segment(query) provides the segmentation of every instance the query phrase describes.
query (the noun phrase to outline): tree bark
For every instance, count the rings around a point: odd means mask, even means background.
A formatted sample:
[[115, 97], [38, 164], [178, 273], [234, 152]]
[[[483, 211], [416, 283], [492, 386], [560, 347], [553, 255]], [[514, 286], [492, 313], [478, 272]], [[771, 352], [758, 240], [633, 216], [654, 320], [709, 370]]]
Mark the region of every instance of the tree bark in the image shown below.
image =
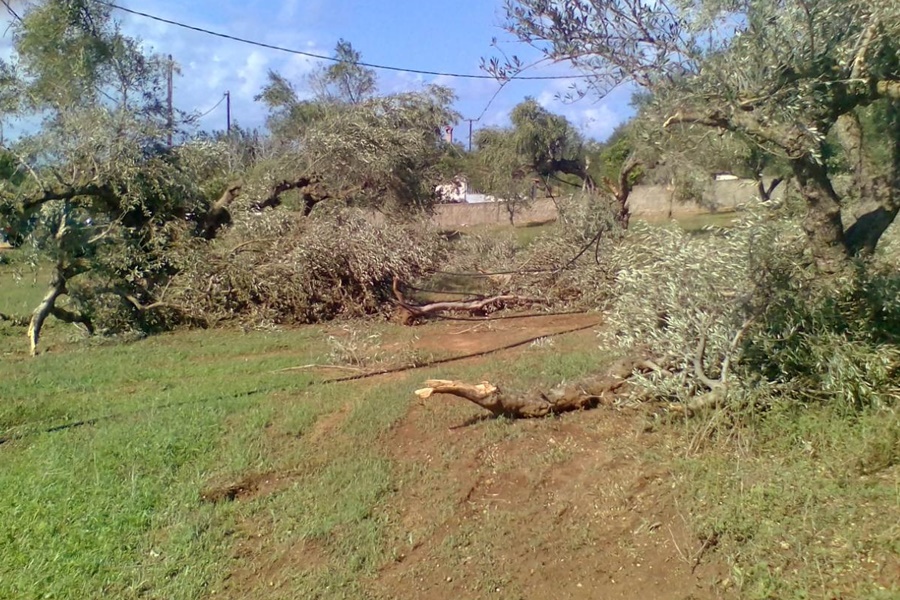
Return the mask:
[[30, 347], [30, 352], [31, 356], [36, 356], [38, 343], [43, 325], [48, 315], [52, 313], [55, 307], [56, 300], [62, 295], [66, 293], [66, 281], [60, 269], [56, 269], [51, 280], [49, 289], [42, 301], [34, 311], [27, 331]]
[[838, 132], [840, 141], [856, 163], [854, 184], [862, 200], [877, 206], [861, 216], [846, 232], [847, 245], [852, 254], [870, 254], [874, 252], [881, 237], [894, 221], [900, 211], [900, 102], [895, 101], [890, 104], [887, 115], [890, 138], [893, 144], [891, 161], [887, 166], [887, 172], [880, 173], [862, 147], [863, 140], [862, 131], [858, 119], [844, 114], [838, 122]]
[[508, 395], [496, 386], [487, 382], [474, 385], [458, 381], [440, 380], [427, 380], [424, 388], [415, 391], [420, 400], [428, 399], [434, 394], [448, 394], [463, 398], [489, 411], [494, 415], [512, 418], [538, 418], [553, 414], [589, 409], [602, 404], [612, 403], [635, 371], [645, 371], [658, 368], [652, 361], [626, 359], [613, 364], [605, 374], [576, 383], [558, 386], [545, 393], [538, 391], [517, 395]]
[[609, 192], [615, 198], [617, 209], [617, 220], [623, 228], [627, 230], [629, 226], [631, 213], [628, 201], [633, 188], [631, 176], [634, 171], [643, 165], [643, 162], [632, 154], [626, 160], [621, 168], [617, 182], [605, 177], [603, 181]]
[[207, 240], [211, 240], [215, 238], [221, 228], [230, 224], [232, 220], [229, 208], [239, 195], [242, 188], [242, 182], [237, 182], [228, 186], [219, 199], [215, 202], [206, 215], [201, 226], [201, 236]]
[[400, 289], [398, 280], [394, 279], [392, 287], [398, 305], [402, 310], [404, 316], [403, 320], [404, 324], [412, 324], [418, 319], [442, 312], [459, 311], [475, 314], [483, 312], [490, 307], [498, 308], [509, 304], [531, 304], [544, 302], [536, 298], [529, 298], [513, 295], [500, 295], [468, 301], [451, 301], [439, 302], [423, 305], [414, 305], [407, 300]]
[[562, 159], [552, 161], [550, 165], [550, 172], [554, 173], [558, 172], [577, 176], [588, 185], [592, 189], [596, 187], [594, 179], [587, 171], [586, 166], [583, 161], [572, 159]]
[[818, 267], [824, 273], [837, 273], [845, 268], [850, 254], [846, 241], [842, 219], [840, 199], [834, 189], [824, 166], [815, 162], [809, 157], [791, 160], [792, 169], [796, 177], [800, 193], [807, 207], [807, 212], [803, 225]]
[[762, 175], [757, 175], [757, 185], [760, 198], [763, 202], [767, 202], [771, 200], [774, 190], [783, 182], [783, 178], [778, 177], [773, 179], [767, 187], [765, 184]]

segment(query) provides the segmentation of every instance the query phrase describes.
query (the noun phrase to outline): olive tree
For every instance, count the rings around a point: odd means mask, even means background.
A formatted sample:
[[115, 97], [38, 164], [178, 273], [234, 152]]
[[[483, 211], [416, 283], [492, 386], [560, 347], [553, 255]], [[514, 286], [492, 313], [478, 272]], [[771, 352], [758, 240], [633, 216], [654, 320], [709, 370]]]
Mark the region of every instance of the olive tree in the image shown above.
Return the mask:
[[381, 209], [408, 209], [429, 208], [435, 199], [434, 188], [440, 177], [440, 165], [448, 150], [440, 135], [441, 128], [460, 119], [451, 106], [455, 98], [451, 90], [441, 86], [431, 85], [417, 91], [376, 96], [376, 79], [373, 72], [358, 64], [361, 55], [342, 39], [336, 50], [337, 63], [312, 75], [305, 91], [276, 72], [270, 72], [268, 83], [256, 98], [269, 109], [268, 123], [276, 149], [246, 180], [245, 197], [257, 197], [256, 206], [262, 208], [280, 204], [282, 194], [296, 190], [302, 198], [303, 212], [308, 214], [317, 203], [326, 200], [336, 200], [345, 204]]
[[[505, 201], [512, 223], [517, 212], [529, 204], [536, 186], [540, 186], [549, 191], [557, 184], [594, 187], [594, 180], [588, 172], [584, 140], [572, 124], [563, 116], [552, 113], [531, 97], [514, 107], [510, 115], [511, 127], [482, 129], [476, 136], [476, 150], [470, 158], [469, 170], [472, 183], [484, 192], [498, 196]], [[562, 179], [566, 174], [580, 183], [575, 184], [571, 179]]]
[[[900, 4], [893, 2], [872, 3], [857, 0], [594, 0], [506, 0], [507, 26], [514, 34], [556, 60], [570, 60], [588, 75], [587, 85], [600, 95], [628, 82], [650, 92], [660, 128], [703, 127], [728, 132], [787, 162], [806, 206], [804, 229], [819, 268], [826, 273], [844, 269], [853, 256], [870, 254], [899, 211], [898, 179], [900, 170], [900, 72]], [[842, 211], [848, 198], [837, 193], [825, 154], [829, 133], [838, 138], [855, 172], [854, 195], [870, 203], [870, 209], [848, 226]], [[876, 107], [882, 112], [882, 128], [866, 131], [860, 124], [860, 115]], [[880, 164], [872, 159], [871, 147], [884, 143], [891, 147], [889, 160]], [[513, 66], [496, 68], [499, 76], [509, 76]]]
[[[14, 232], [53, 265], [48, 291], [32, 315], [28, 333], [32, 354], [36, 353], [42, 326], [49, 315], [81, 324], [93, 331], [92, 314], [106, 299], [124, 306], [135, 315], [144, 315], [161, 304], [153, 292], [171, 270], [166, 249], [188, 232], [185, 220], [205, 210], [193, 178], [179, 165], [179, 156], [162, 143], [170, 123], [162, 102], [166, 63], [162, 57], [144, 54], [137, 41], [123, 34], [105, 6], [86, 0], [48, 0], [28, 5], [12, 22], [15, 59], [2, 65], [3, 93], [5, 114], [40, 121], [38, 129], [3, 148], [15, 161], [15, 169], [0, 181], [0, 224]], [[68, 295], [68, 307], [60, 303]]]

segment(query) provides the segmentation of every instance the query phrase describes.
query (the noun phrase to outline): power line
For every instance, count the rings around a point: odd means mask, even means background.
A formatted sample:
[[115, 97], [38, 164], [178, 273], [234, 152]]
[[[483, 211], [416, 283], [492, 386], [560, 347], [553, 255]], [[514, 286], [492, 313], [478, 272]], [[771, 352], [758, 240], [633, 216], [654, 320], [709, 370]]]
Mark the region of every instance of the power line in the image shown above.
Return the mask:
[[192, 118], [197, 121], [198, 121], [208, 115], [221, 105], [228, 95], [226, 92], [215, 105], [206, 111]]
[[[331, 56], [317, 54], [240, 37], [195, 26], [124, 7], [114, 3], [103, 0], [93, 0], [97, 3], [127, 13], [170, 25], [225, 39], [259, 47], [331, 62], [341, 62], [341, 60]], [[367, 68], [415, 74], [465, 79], [498, 79], [487, 74], [468, 74], [415, 69], [369, 63], [360, 61], [353, 64]], [[560, 80], [587, 79], [589, 75], [561, 75], [557, 76], [511, 76], [507, 80]]]

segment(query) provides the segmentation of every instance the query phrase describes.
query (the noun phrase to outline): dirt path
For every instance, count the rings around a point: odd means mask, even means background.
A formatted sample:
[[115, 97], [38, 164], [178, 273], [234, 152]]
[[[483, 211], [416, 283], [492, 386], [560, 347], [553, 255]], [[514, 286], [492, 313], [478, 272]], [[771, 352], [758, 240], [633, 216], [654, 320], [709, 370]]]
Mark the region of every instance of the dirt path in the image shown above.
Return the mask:
[[418, 486], [402, 491], [402, 502], [395, 515], [411, 539], [418, 539], [411, 552], [383, 570], [374, 585], [378, 592], [390, 598], [573, 598], [651, 598], [680, 600], [722, 597], [722, 585], [728, 570], [700, 555], [702, 540], [692, 539], [685, 521], [687, 510], [676, 505], [671, 472], [646, 458], [648, 450], [664, 457], [675, 452], [664, 435], [642, 433], [641, 419], [605, 409], [539, 421], [508, 425], [498, 441], [496, 428], [472, 426], [452, 431], [450, 422], [436, 424], [425, 408], [416, 407], [386, 441], [398, 460], [420, 464], [436, 475]]
[[[433, 475], [400, 493], [401, 502], [390, 515], [402, 525], [400, 534], [413, 541], [413, 550], [382, 570], [373, 585], [375, 593], [391, 598], [652, 598], [680, 600], [724, 597], [728, 570], [701, 550], [704, 540], [693, 539], [686, 522], [687, 510], [676, 505], [673, 476], [662, 464], [677, 453], [671, 436], [644, 433], [643, 416], [604, 409], [533, 422], [461, 426], [457, 414], [418, 403], [384, 441], [386, 450], [400, 463], [424, 469]], [[597, 315], [567, 315], [542, 318], [496, 321], [481, 324], [453, 323], [430, 324], [418, 347], [473, 353], [599, 321]], [[569, 343], [595, 344], [594, 331], [566, 335]], [[649, 460], [657, 452], [663, 460]]]
[[[374, 518], [386, 523], [394, 558], [361, 584], [367, 598], [414, 599], [516, 598], [538, 599], [651, 598], [663, 600], [701, 600], [728, 597], [727, 568], [689, 532], [687, 507], [677, 505], [673, 475], [666, 466], [677, 453], [677, 438], [671, 433], [645, 433], [643, 415], [606, 408], [548, 419], [514, 422], [480, 419], [478, 409], [455, 399], [418, 403], [411, 398], [407, 414], [379, 439], [380, 452], [392, 459], [400, 484]], [[570, 315], [477, 323], [445, 321], [422, 325], [412, 345], [417, 349], [455, 355], [490, 350], [523, 340], [600, 322], [597, 315]], [[232, 597], [250, 597], [265, 590], [264, 580], [279, 580], [335, 560], [319, 540], [309, 540], [289, 551], [266, 539], [265, 528], [251, 522], [244, 529], [256, 532], [239, 543], [236, 556], [243, 558], [228, 584]], [[326, 446], [338, 435], [349, 411], [349, 403], [320, 418], [306, 442]], [[234, 493], [256, 500], [268, 492], [279, 493], [279, 473], [266, 473]], [[597, 343], [594, 331], [588, 330], [558, 338], [558, 351]]]

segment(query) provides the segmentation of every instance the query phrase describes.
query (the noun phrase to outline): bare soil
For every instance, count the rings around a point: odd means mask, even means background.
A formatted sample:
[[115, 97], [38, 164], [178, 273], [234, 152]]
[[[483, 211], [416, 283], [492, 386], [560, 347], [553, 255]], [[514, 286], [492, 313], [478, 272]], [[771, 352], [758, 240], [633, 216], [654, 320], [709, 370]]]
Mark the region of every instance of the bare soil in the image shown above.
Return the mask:
[[[473, 427], [438, 429], [428, 407], [416, 406], [385, 442], [398, 460], [419, 462], [437, 475], [435, 480], [404, 491], [395, 516], [415, 541], [411, 551], [383, 569], [373, 587], [389, 598], [617, 598], [701, 599], [727, 597], [727, 568], [716, 561], [714, 552], [701, 551], [705, 540], [692, 539], [685, 518], [687, 511], [677, 505], [672, 474], [661, 463], [675, 451], [666, 435], [644, 433], [643, 420], [638, 414], [624, 414], [607, 408], [532, 422], [508, 424], [518, 430], [508, 438], [492, 442], [490, 433]], [[661, 462], [647, 461], [648, 450], [664, 456]], [[442, 445], [449, 444], [456, 450], [449, 458]]]
[[[730, 597], [729, 569], [716, 554], [713, 541], [694, 538], [687, 524], [688, 509], [677, 504], [674, 475], [667, 466], [678, 453], [678, 438], [672, 433], [646, 433], [646, 414], [606, 407], [556, 418], [513, 422], [486, 418], [481, 409], [456, 398], [436, 398], [420, 403], [411, 398], [407, 415], [379, 440], [383, 453], [396, 461], [398, 472], [412, 472], [381, 510], [396, 555], [363, 584], [367, 597], [399, 599], [523, 598], [536, 599], [653, 598], [663, 600], [701, 600]], [[262, 597], [271, 581], [283, 581], [338, 559], [314, 541], [288, 547], [265, 535], [266, 523], [239, 523], [234, 539], [235, 565], [218, 597]], [[481, 323], [443, 321], [424, 325], [415, 348], [459, 355], [488, 351], [519, 341], [598, 322], [598, 315], [568, 315]], [[207, 490], [202, 497], [210, 502], [237, 501], [278, 493], [297, 473], [260, 473]], [[348, 413], [347, 406], [322, 418], [309, 435], [322, 441], [340, 427]], [[565, 336], [567, 343], [595, 344], [595, 334], [590, 330]]]

